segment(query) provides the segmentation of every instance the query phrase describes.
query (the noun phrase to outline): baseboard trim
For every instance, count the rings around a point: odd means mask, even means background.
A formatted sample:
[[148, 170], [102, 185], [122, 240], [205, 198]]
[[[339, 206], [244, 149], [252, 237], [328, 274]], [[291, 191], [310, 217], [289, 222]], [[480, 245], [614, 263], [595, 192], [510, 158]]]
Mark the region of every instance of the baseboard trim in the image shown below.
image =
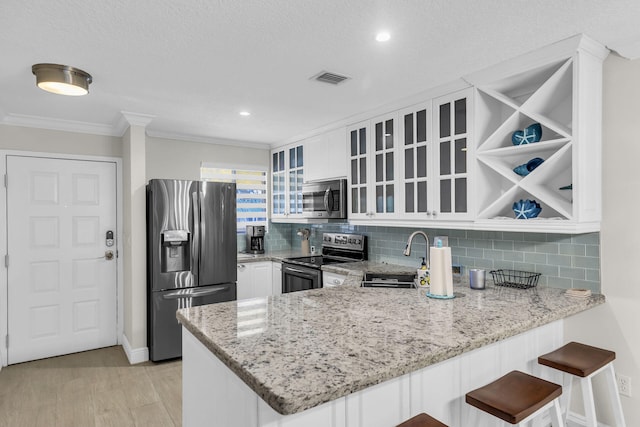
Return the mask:
[[149, 360], [149, 351], [147, 347], [145, 347], [134, 349], [131, 346], [126, 336], [123, 333], [122, 338], [122, 346], [128, 359], [130, 364], [136, 364], [145, 362]]

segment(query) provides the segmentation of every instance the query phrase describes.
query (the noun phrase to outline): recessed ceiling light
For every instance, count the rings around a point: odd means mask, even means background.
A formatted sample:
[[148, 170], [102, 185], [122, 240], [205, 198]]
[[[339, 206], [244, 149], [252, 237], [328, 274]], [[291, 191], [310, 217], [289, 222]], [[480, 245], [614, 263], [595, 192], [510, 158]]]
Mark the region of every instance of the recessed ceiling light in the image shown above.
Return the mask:
[[239, 114], [242, 116], [250, 116], [251, 114], [250, 112], [246, 111], [241, 111]]
[[391, 37], [389, 32], [383, 31], [381, 32], [379, 32], [376, 36], [376, 40], [379, 42], [385, 42], [389, 40], [390, 40]]

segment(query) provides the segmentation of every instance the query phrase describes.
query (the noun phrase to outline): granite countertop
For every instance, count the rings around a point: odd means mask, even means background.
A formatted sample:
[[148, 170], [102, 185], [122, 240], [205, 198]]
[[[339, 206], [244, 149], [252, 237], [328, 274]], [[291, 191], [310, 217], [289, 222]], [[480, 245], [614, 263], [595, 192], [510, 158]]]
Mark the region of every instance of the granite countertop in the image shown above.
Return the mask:
[[271, 261], [280, 262], [284, 259], [294, 257], [299, 257], [304, 255], [298, 250], [288, 250], [284, 251], [269, 251], [262, 254], [251, 254], [240, 252], [237, 253], [237, 263], [246, 263], [267, 261]]
[[[449, 300], [434, 300], [426, 298], [424, 290], [371, 288], [347, 286], [298, 292], [270, 297], [180, 309], [176, 315], [181, 323], [279, 414], [293, 414], [472, 350], [604, 303], [604, 296], [596, 295], [583, 299], [566, 296], [563, 289], [541, 287], [523, 290], [490, 286], [479, 292], [457, 284], [454, 288], [456, 298]], [[356, 269], [348, 275], [362, 275]]]

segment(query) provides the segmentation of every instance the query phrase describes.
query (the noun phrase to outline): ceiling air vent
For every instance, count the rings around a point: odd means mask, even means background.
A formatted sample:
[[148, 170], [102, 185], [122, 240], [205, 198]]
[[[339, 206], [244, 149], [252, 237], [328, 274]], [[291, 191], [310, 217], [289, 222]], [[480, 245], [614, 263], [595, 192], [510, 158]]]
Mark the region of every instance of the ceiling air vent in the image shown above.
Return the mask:
[[335, 85], [339, 84], [346, 80], [350, 79], [349, 77], [329, 72], [323, 71], [318, 74], [312, 77], [311, 79], [321, 82], [327, 83]]

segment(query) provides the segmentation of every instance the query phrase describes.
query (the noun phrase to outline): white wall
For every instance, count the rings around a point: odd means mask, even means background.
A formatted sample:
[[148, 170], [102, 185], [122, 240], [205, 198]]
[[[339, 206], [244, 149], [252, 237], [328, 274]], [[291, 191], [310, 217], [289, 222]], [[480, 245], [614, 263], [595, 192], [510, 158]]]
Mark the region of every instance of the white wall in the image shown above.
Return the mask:
[[147, 339], [147, 314], [146, 310], [147, 300], [146, 271], [146, 212], [145, 148], [146, 144], [145, 127], [138, 125], [132, 124], [123, 137], [124, 170], [123, 177], [124, 227], [124, 319], [125, 349], [130, 362], [136, 363], [148, 360]]
[[169, 179], [188, 179], [195, 180], [200, 179], [200, 166], [202, 161], [216, 163], [252, 166], [268, 169], [269, 165], [269, 148], [265, 145], [264, 149], [234, 146], [232, 141], [220, 140], [218, 144], [179, 141], [160, 138], [147, 137], [146, 152], [146, 159], [147, 169], [146, 174], [147, 180], [156, 178]]
[[24, 127], [4, 125], [0, 124], [0, 149], [39, 152], [116, 157], [122, 157], [122, 141], [120, 137], [105, 136]]
[[[632, 398], [621, 396], [627, 426], [640, 426], [640, 276], [634, 267], [640, 260], [640, 222], [636, 214], [640, 211], [640, 134], [636, 128], [640, 122], [640, 60], [629, 61], [610, 54], [604, 65], [603, 104], [603, 214], [601, 233], [601, 269], [602, 291], [608, 300], [606, 304], [568, 319], [565, 323], [565, 340], [578, 341], [615, 351], [617, 356], [615, 368], [618, 373], [630, 376], [636, 387]], [[613, 426], [613, 420], [608, 413], [608, 407], [599, 404], [598, 408], [605, 416], [604, 422]], [[574, 405], [574, 410], [583, 414], [582, 407]], [[604, 395], [604, 389], [598, 386], [597, 393]]]

